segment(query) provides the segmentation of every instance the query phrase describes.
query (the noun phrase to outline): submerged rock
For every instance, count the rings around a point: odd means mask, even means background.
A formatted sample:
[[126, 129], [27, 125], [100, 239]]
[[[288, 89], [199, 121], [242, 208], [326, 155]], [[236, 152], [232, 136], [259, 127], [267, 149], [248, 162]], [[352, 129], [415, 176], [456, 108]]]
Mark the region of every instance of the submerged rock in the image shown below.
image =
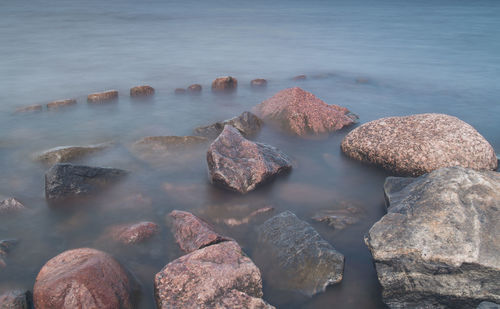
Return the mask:
[[336, 250], [326, 241], [307, 223], [301, 220], [288, 210], [268, 220], [258, 228], [258, 240], [256, 250], [257, 262], [261, 262], [264, 277], [274, 289], [297, 291], [310, 296], [325, 290], [326, 286], [340, 282], [343, 278], [344, 256]]
[[155, 94], [155, 89], [152, 87], [148, 85], [144, 85], [142, 86], [137, 86], [130, 89], [130, 96], [133, 97], [142, 97], [151, 96]]
[[139, 290], [139, 286], [133, 277], [111, 256], [98, 250], [87, 248], [81, 248], [63, 252], [50, 260], [43, 266], [38, 275], [34, 287], [34, 305], [36, 309], [53, 308], [125, 308], [135, 308], [135, 295]]
[[178, 95], [180, 94], [184, 94], [186, 93], [186, 89], [182, 88], [176, 88], [174, 91], [174, 93]]
[[495, 170], [498, 164], [492, 146], [470, 125], [455, 117], [443, 114], [417, 114], [412, 116], [383, 118], [366, 123], [350, 132], [343, 140], [341, 146], [342, 151], [351, 158], [383, 167], [398, 175], [418, 176], [442, 167], [459, 166], [481, 170]]
[[215, 141], [210, 146], [207, 152], [207, 160], [209, 172], [209, 178], [212, 183], [243, 194], [255, 189], [259, 185], [267, 181], [281, 173], [290, 170], [292, 167], [290, 160], [285, 154], [276, 148], [265, 144], [251, 142], [243, 137], [238, 130], [231, 126], [226, 125], [223, 131]]
[[187, 89], [187, 92], [191, 94], [197, 94], [201, 93], [202, 89], [202, 86], [199, 84], [194, 84], [190, 85]]
[[0, 309], [31, 309], [31, 293], [28, 291], [15, 290], [11, 290], [4, 293], [0, 294]]
[[7, 256], [7, 255], [12, 248], [17, 245], [18, 241], [19, 240], [13, 239], [10, 239], [6, 240], [0, 240], [0, 269], [4, 268], [8, 265], [7, 264], [5, 260]]
[[41, 112], [43, 108], [41, 104], [36, 104], [34, 105], [33, 105], [22, 107], [17, 108], [15, 111], [16, 114], [21, 113], [37, 112]]
[[250, 84], [252, 88], [263, 88], [267, 87], [267, 81], [264, 79], [258, 78], [260, 79], [256, 79], [252, 80]]
[[237, 87], [238, 82], [236, 78], [230, 76], [226, 76], [224, 77], [220, 77], [215, 79], [212, 83], [212, 91], [231, 91], [236, 89]]
[[500, 304], [498, 304], [490, 302], [484, 301], [486, 302], [481, 302], [477, 308], [475, 309], [500, 309]]
[[119, 169], [95, 167], [62, 163], [58, 163], [48, 170], [45, 175], [45, 195], [47, 200], [54, 201], [94, 194], [124, 178], [129, 172]]
[[331, 227], [336, 230], [341, 230], [345, 228], [350, 225], [352, 225], [356, 223], [360, 220], [359, 215], [360, 210], [354, 207], [349, 207], [342, 209], [338, 209], [326, 210], [321, 212], [312, 218], [314, 220], [319, 222], [323, 222], [327, 224]]
[[57, 163], [61, 163], [70, 162], [75, 160], [79, 160], [89, 155], [106, 149], [110, 147], [113, 143], [102, 143], [100, 144], [84, 146], [62, 146], [53, 148], [45, 151], [35, 156], [35, 160], [43, 163], [47, 165], [53, 165]]
[[301, 80], [303, 80], [307, 79], [307, 76], [305, 75], [299, 75], [294, 77], [291, 79], [295, 81]]
[[262, 120], [250, 112], [246, 111], [240, 115], [236, 117], [226, 120], [222, 121], [206, 126], [199, 127], [194, 130], [194, 134], [208, 138], [213, 139], [217, 138], [224, 129], [225, 125], [229, 125], [237, 129], [241, 134], [247, 138], [250, 138], [255, 136], [260, 132], [262, 124]]
[[0, 202], [0, 215], [16, 213], [20, 212], [26, 209], [26, 207], [20, 202], [17, 199], [13, 198], [8, 198], [1, 201]]
[[365, 241], [373, 256], [379, 280], [383, 288], [383, 300], [392, 308], [473, 308], [483, 301], [500, 302], [500, 296], [500, 233], [500, 174], [496, 172], [478, 171], [461, 167], [452, 167], [439, 169], [416, 178], [387, 177], [384, 187], [389, 212], [372, 227], [365, 237]]
[[311, 93], [296, 87], [283, 90], [256, 106], [254, 110], [257, 115], [282, 130], [292, 134], [304, 137], [312, 135], [318, 135], [330, 133], [351, 125], [355, 123], [358, 117], [350, 112], [347, 108], [335, 105], [329, 105], [324, 102]]
[[71, 106], [77, 104], [77, 100], [75, 99], [66, 99], [62, 100], [59, 100], [53, 101], [47, 104], [47, 109], [50, 110], [54, 110], [59, 108]]
[[114, 100], [118, 98], [118, 91], [116, 90], [109, 90], [102, 92], [89, 94], [87, 100], [90, 103], [96, 103]]
[[159, 227], [156, 223], [144, 221], [132, 224], [121, 224], [112, 226], [108, 228], [105, 234], [110, 238], [115, 241], [126, 245], [139, 243], [143, 242], [156, 235], [159, 231]]

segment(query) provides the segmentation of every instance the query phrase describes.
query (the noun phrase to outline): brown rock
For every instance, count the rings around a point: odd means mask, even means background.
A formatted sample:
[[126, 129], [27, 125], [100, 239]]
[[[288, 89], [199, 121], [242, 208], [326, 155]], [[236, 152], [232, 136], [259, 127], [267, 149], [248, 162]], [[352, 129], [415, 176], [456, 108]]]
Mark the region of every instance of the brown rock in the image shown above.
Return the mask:
[[182, 88], [176, 88], [174, 91], [174, 93], [178, 95], [180, 94], [184, 94], [186, 93], [186, 89]]
[[202, 86], [198, 84], [194, 84], [190, 85], [187, 89], [187, 92], [191, 94], [199, 94], [202, 90]]
[[34, 305], [36, 309], [53, 308], [135, 308], [134, 297], [138, 290], [138, 286], [136, 282], [118, 262], [108, 254], [94, 249], [82, 248], [63, 252], [50, 260], [43, 266], [38, 275], [34, 287]]
[[77, 104], [77, 100], [75, 99], [67, 99], [63, 100], [59, 100], [53, 101], [47, 104], [47, 109], [52, 110], [53, 110], [64, 107], [71, 106]]
[[256, 114], [260, 117], [272, 123], [280, 129], [298, 136], [304, 136], [325, 134], [339, 130], [356, 122], [357, 116], [351, 113], [347, 108], [335, 105], [328, 105], [314, 95], [297, 87], [283, 90], [279, 92], [269, 99], [264, 101], [254, 108]]
[[220, 77], [215, 79], [212, 83], [212, 91], [228, 91], [235, 90], [237, 87], [237, 83], [238, 83], [237, 79], [230, 76], [225, 76], [227, 77]]
[[15, 213], [21, 212], [22, 211], [26, 209], [26, 207], [20, 202], [14, 198], [8, 198], [1, 201], [0, 202], [0, 215]]
[[262, 125], [262, 120], [250, 112], [246, 111], [240, 115], [227, 120], [217, 122], [213, 124], [206, 126], [195, 128], [194, 133], [196, 135], [202, 136], [213, 139], [217, 138], [224, 129], [225, 125], [229, 125], [237, 129], [241, 134], [247, 138], [251, 138], [255, 136], [260, 132]]
[[155, 89], [152, 87], [148, 85], [144, 85], [142, 86], [137, 86], [130, 89], [130, 96], [133, 97], [138, 97], [151, 96], [155, 94]]
[[188, 212], [175, 210], [170, 213], [170, 217], [174, 218], [173, 223], [172, 230], [175, 236], [176, 241], [182, 250], [189, 253], [202, 248], [225, 241], [232, 240], [213, 231], [213, 228], [206, 222]]
[[295, 81], [299, 80], [303, 80], [307, 79], [307, 76], [305, 75], [299, 75], [294, 77], [291, 79]]
[[87, 101], [90, 103], [96, 103], [114, 100], [118, 98], [118, 91], [116, 90], [110, 90], [106, 91], [97, 93], [89, 94], [88, 97]]
[[156, 235], [159, 231], [159, 226], [152, 222], [145, 221], [132, 224], [122, 224], [109, 227], [105, 234], [115, 241], [125, 244], [134, 244], [143, 242]]
[[260, 79], [256, 79], [252, 80], [250, 84], [252, 88], [260, 88], [267, 87], [267, 81], [264, 79], [258, 78]]
[[12, 290], [4, 293], [0, 295], [0, 309], [29, 309], [30, 301], [31, 297], [29, 291]]
[[41, 104], [36, 104], [34, 105], [33, 105], [22, 107], [17, 108], [15, 111], [16, 115], [18, 113], [37, 112], [41, 112], [43, 108]]
[[212, 183], [243, 194], [255, 189], [259, 185], [267, 181], [281, 173], [290, 170], [292, 166], [289, 158], [277, 148], [264, 144], [252, 142], [244, 138], [236, 128], [226, 125], [223, 131], [215, 141], [210, 146], [207, 152], [207, 160], [209, 172], [209, 178]]
[[377, 165], [387, 169], [396, 174], [403, 175], [419, 176], [442, 167], [460, 166], [480, 170], [495, 170], [497, 166], [497, 160], [492, 146], [470, 125], [455, 117], [443, 114], [418, 114], [409, 116], [384, 118], [366, 123], [350, 132], [343, 140], [341, 146], [343, 152], [350, 157], [360, 161]]

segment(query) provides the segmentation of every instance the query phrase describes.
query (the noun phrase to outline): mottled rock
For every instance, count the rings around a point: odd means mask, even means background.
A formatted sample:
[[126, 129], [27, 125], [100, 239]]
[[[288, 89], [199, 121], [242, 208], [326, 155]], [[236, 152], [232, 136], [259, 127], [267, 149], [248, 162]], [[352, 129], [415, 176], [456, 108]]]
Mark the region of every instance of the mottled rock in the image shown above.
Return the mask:
[[398, 175], [418, 176], [442, 167], [459, 166], [481, 170], [495, 170], [498, 164], [492, 146], [470, 125], [455, 117], [442, 114], [417, 114], [412, 116], [383, 118], [366, 123], [350, 132], [342, 141], [341, 148], [344, 153], [353, 159], [383, 167]]
[[62, 100], [58, 100], [50, 102], [47, 105], [47, 109], [49, 110], [53, 110], [65, 107], [71, 106], [77, 104], [77, 100], [75, 99], [66, 99]]
[[20, 212], [26, 209], [26, 207], [20, 202], [14, 198], [8, 198], [1, 201], [0, 202], [0, 215], [16, 213]]
[[35, 155], [35, 160], [43, 163], [47, 165], [53, 165], [57, 163], [64, 163], [79, 160], [84, 158], [92, 154], [106, 149], [110, 147], [113, 143], [102, 143], [100, 144], [84, 146], [63, 146], [57, 147], [47, 150]]
[[41, 104], [36, 104], [34, 105], [33, 105], [22, 107], [17, 108], [15, 111], [16, 114], [19, 113], [39, 112], [41, 112], [43, 108]]
[[460, 167], [441, 168], [416, 178], [387, 177], [384, 187], [389, 212], [372, 227], [365, 237], [365, 241], [373, 256], [379, 280], [383, 288], [383, 300], [392, 308], [474, 308], [482, 301], [500, 302], [500, 237], [500, 173], [488, 171], [477, 171]]
[[307, 76], [305, 75], [298, 75], [294, 77], [291, 79], [295, 81], [301, 80], [303, 80], [307, 79]]
[[155, 223], [146, 221], [136, 223], [132, 224], [122, 224], [116, 225], [109, 227], [105, 233], [110, 238], [115, 241], [126, 245], [140, 243], [145, 241], [158, 234], [159, 230], [159, 226]]
[[201, 93], [202, 89], [202, 86], [199, 84], [194, 84], [190, 85], [187, 89], [187, 92], [191, 94], [197, 94]]
[[255, 136], [260, 132], [262, 125], [262, 120], [250, 112], [246, 111], [240, 115], [227, 120], [217, 122], [213, 124], [206, 126], [199, 127], [194, 130], [195, 135], [203, 136], [208, 138], [213, 139], [217, 138], [224, 129], [225, 125], [229, 125], [237, 129], [243, 136], [247, 138], [251, 138]]
[[307, 223], [301, 220], [288, 210], [268, 220], [258, 228], [258, 239], [255, 259], [263, 271], [264, 279], [275, 289], [296, 291], [311, 296], [325, 290], [326, 286], [340, 282], [343, 276], [344, 262], [344, 256], [336, 250], [327, 242]]
[[292, 166], [289, 158], [277, 148], [264, 144], [251, 142], [243, 137], [238, 130], [231, 126], [226, 125], [223, 131], [215, 141], [210, 146], [207, 152], [207, 160], [209, 172], [209, 178], [212, 183], [243, 194], [255, 189], [259, 185], [267, 181], [283, 172], [290, 170]]
[[45, 191], [46, 199], [50, 201], [54, 201], [94, 194], [124, 178], [128, 174], [124, 170], [109, 168], [94, 167], [64, 163], [58, 163], [48, 170], [45, 175]]
[[81, 248], [63, 252], [50, 260], [42, 267], [36, 279], [33, 295], [34, 305], [36, 309], [53, 308], [135, 308], [135, 295], [139, 290], [139, 286], [133, 277], [111, 256], [98, 250], [87, 248]]
[[250, 84], [252, 88], [263, 88], [267, 87], [267, 80], [259, 78], [260, 79], [256, 79], [252, 80]]
[[114, 100], [118, 98], [118, 91], [116, 90], [109, 90], [107, 91], [89, 94], [87, 100], [90, 103], [96, 103], [109, 101]]
[[347, 108], [335, 105], [329, 105], [324, 102], [311, 93], [296, 87], [286, 89], [279, 92], [272, 97], [262, 102], [254, 108], [255, 113], [264, 120], [269, 122], [278, 128], [286, 132], [303, 137], [325, 134], [339, 130], [355, 123], [358, 117], [350, 112]]
[[345, 228], [350, 225], [352, 225], [356, 223], [360, 220], [359, 216], [360, 210], [354, 207], [348, 207], [343, 209], [337, 209], [325, 210], [315, 215], [312, 219], [316, 221], [325, 223], [336, 230], [341, 230]]
[[251, 296], [243, 292], [234, 289], [228, 292], [214, 303], [214, 308], [219, 309], [233, 308], [250, 309], [274, 309], [275, 307], [269, 304], [260, 298]]
[[482, 301], [476, 309], [500, 309], [500, 304], [496, 304], [491, 302], [484, 301], [483, 303]]
[[224, 77], [220, 77], [215, 79], [212, 83], [212, 91], [231, 91], [236, 89], [237, 87], [238, 82], [236, 78], [230, 76], [226, 76]]
[[142, 97], [151, 96], [155, 94], [155, 89], [152, 87], [148, 85], [143, 85], [141, 86], [137, 86], [130, 89], [130, 96], [133, 97]]
[[180, 94], [184, 94], [186, 93], [186, 89], [182, 88], [176, 88], [174, 91], [174, 93], [178, 95]]
[[15, 290], [11, 290], [4, 293], [0, 294], [0, 309], [31, 309], [31, 293], [28, 291]]

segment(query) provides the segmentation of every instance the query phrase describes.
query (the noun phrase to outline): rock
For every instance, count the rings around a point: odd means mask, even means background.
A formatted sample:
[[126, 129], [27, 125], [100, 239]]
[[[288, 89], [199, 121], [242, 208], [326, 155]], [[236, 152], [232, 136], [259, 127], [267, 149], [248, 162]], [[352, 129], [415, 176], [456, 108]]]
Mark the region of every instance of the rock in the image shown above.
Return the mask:
[[7, 255], [12, 248], [17, 245], [18, 241], [19, 240], [13, 239], [9, 239], [7, 240], [0, 240], [0, 269], [5, 268], [7, 265], [5, 259], [7, 256]]
[[77, 104], [77, 100], [75, 99], [66, 99], [62, 100], [58, 100], [50, 102], [47, 105], [47, 109], [50, 110], [55, 110], [59, 108], [70, 106]]
[[26, 207], [20, 202], [14, 198], [8, 198], [1, 201], [0, 202], [0, 215], [16, 213], [20, 212], [26, 209]]
[[178, 95], [180, 94], [184, 94], [186, 93], [186, 89], [182, 88], [176, 88], [174, 91], [174, 93]]
[[111, 256], [98, 250], [87, 248], [81, 248], [63, 252], [50, 260], [43, 266], [38, 275], [34, 287], [34, 305], [36, 309], [53, 308], [135, 308], [135, 295], [140, 289], [134, 278]]
[[233, 241], [226, 241], [194, 251], [167, 264], [155, 277], [155, 297], [158, 308], [245, 308], [248, 303], [255, 304], [255, 308], [266, 308], [259, 300], [262, 296], [262, 281], [259, 269], [254, 264], [242, 251], [238, 244]]
[[303, 80], [307, 79], [307, 76], [305, 75], [299, 75], [294, 77], [291, 79], [295, 81], [301, 80]]
[[97, 93], [89, 94], [87, 100], [90, 103], [98, 103], [107, 101], [116, 100], [118, 97], [118, 91], [116, 90], [110, 90], [106, 91]]
[[387, 177], [384, 187], [389, 213], [376, 222], [365, 237], [365, 242], [373, 256], [379, 280], [383, 288], [383, 300], [392, 308], [474, 308], [482, 301], [500, 302], [500, 237], [500, 173], [487, 171], [477, 171], [460, 167], [452, 167], [439, 169], [416, 178]]
[[43, 108], [41, 104], [36, 104], [34, 105], [33, 105], [22, 107], [17, 108], [15, 111], [16, 114], [20, 113], [37, 112], [41, 112]]
[[301, 220], [288, 210], [268, 220], [258, 228], [258, 241], [256, 249], [257, 261], [261, 261], [264, 278], [273, 287], [282, 290], [289, 290], [299, 292], [309, 296], [324, 291], [328, 285], [338, 283], [342, 280], [344, 265], [344, 256], [336, 250], [327, 242], [307, 223]]
[[226, 76], [224, 77], [220, 77], [215, 79], [212, 83], [212, 91], [231, 91], [236, 89], [237, 88], [237, 84], [238, 82], [236, 78], [230, 76]]
[[247, 138], [255, 137], [260, 132], [262, 125], [262, 120], [250, 112], [246, 111], [239, 116], [226, 120], [217, 122], [208, 126], [199, 127], [194, 130], [194, 134], [197, 135], [206, 137], [210, 139], [214, 139], [218, 137], [223, 130], [225, 125], [229, 125], [237, 129], [241, 134]]
[[133, 97], [140, 97], [151, 96], [155, 94], [155, 89], [152, 87], [148, 85], [144, 85], [142, 86], [137, 86], [130, 89], [130, 96]]
[[15, 290], [11, 290], [4, 293], [0, 295], [0, 309], [31, 309], [31, 293], [28, 291]]
[[215, 141], [211, 144], [207, 153], [207, 160], [209, 172], [209, 178], [212, 183], [243, 194], [255, 189], [259, 185], [284, 172], [289, 171], [292, 167], [290, 160], [285, 154], [276, 148], [265, 144], [252, 142], [246, 139], [232, 126], [226, 125], [223, 131]]
[[202, 248], [225, 241], [230, 241], [231, 239], [223, 236], [213, 231], [213, 228], [206, 222], [188, 212], [175, 210], [168, 215], [173, 218], [172, 232], [174, 233], [176, 241], [182, 250], [189, 253]]
[[262, 88], [267, 87], [267, 81], [264, 79], [258, 78], [260, 79], [256, 79], [252, 80], [250, 84], [252, 88]]
[[151, 222], [143, 221], [133, 224], [121, 224], [113, 226], [107, 229], [106, 234], [110, 238], [115, 241], [126, 245], [140, 243], [145, 241], [158, 234], [159, 230], [159, 226], [155, 223]]
[[321, 212], [312, 218], [314, 220], [319, 222], [323, 222], [327, 224], [336, 230], [341, 230], [345, 228], [350, 225], [357, 223], [360, 219], [358, 213], [359, 215], [360, 210], [354, 207], [349, 207], [342, 209], [326, 210]]
[[53, 148], [42, 152], [42, 153], [35, 155], [35, 160], [43, 163], [47, 165], [53, 165], [57, 163], [64, 163], [79, 160], [89, 155], [106, 149], [110, 147], [113, 143], [102, 143], [100, 144], [91, 145], [85, 146], [62, 146]]
[[339, 130], [356, 122], [357, 116], [351, 113], [347, 108], [335, 105], [328, 105], [314, 95], [297, 87], [285, 89], [279, 92], [269, 99], [265, 100], [254, 108], [255, 113], [260, 117], [274, 125], [280, 129], [294, 135], [305, 137], [312, 135], [318, 135], [325, 134]]
[[190, 85], [187, 89], [187, 92], [191, 94], [197, 94], [201, 93], [202, 89], [202, 86], [198, 84], [194, 84]]
[[227, 225], [230, 226], [234, 227], [235, 226], [239, 226], [244, 224], [248, 224], [252, 219], [262, 214], [270, 213], [270, 212], [274, 211], [274, 207], [264, 207], [256, 210], [252, 212], [247, 216], [243, 218], [239, 219], [234, 218], [218, 219], [218, 221], [221, 221]]
[[483, 303], [482, 301], [476, 309], [500, 309], [500, 304], [496, 304], [491, 302], [484, 301]]
[[366, 123], [350, 132], [343, 140], [341, 146], [342, 151], [351, 158], [380, 166], [398, 175], [418, 176], [442, 167], [459, 166], [481, 170], [494, 170], [498, 167], [493, 148], [473, 127], [457, 118], [452, 116], [441, 114], [417, 114], [409, 116], [384, 118]]
[[94, 194], [124, 178], [128, 172], [119, 169], [109, 168], [94, 167], [79, 165], [75, 165], [64, 163], [58, 163], [48, 170], [45, 175], [45, 195], [47, 200], [51, 201], [55, 201]]

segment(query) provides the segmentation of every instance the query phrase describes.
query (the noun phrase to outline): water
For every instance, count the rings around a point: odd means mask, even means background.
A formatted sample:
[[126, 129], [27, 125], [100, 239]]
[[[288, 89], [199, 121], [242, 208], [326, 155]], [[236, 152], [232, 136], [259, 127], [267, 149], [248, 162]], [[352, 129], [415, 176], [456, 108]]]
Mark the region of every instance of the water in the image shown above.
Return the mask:
[[[266, 127], [256, 140], [277, 146], [292, 157], [296, 166], [292, 173], [246, 196], [238, 196], [213, 187], [208, 183], [203, 151], [190, 166], [154, 168], [134, 158], [126, 149], [134, 141], [147, 135], [189, 135], [194, 127], [235, 116], [284, 88], [297, 85], [315, 94], [328, 103], [343, 105], [359, 115], [361, 123], [382, 117], [427, 112], [442, 112], [456, 116], [473, 125], [499, 152], [500, 94], [500, 3], [496, 1], [387, 1], [377, 3], [366, 0], [348, 1], [256, 1], [241, 3], [233, 1], [123, 1], [2, 0], [0, 6], [0, 194], [16, 197], [33, 211], [24, 215], [0, 219], [0, 239], [19, 238], [21, 242], [8, 257], [8, 269], [0, 271], [0, 288], [19, 287], [31, 289], [40, 267], [50, 258], [67, 249], [88, 246], [110, 252], [136, 275], [143, 284], [141, 308], [153, 308], [153, 276], [168, 262], [182, 255], [165, 223], [165, 215], [175, 208], [189, 210], [214, 223], [221, 232], [236, 239], [250, 256], [255, 252], [255, 226], [269, 216], [263, 216], [247, 225], [232, 228], [221, 221], [226, 218], [240, 218], [258, 208], [271, 205], [277, 213], [289, 209], [314, 226], [319, 233], [347, 257], [343, 282], [309, 299], [296, 294], [275, 291], [264, 281], [264, 299], [281, 308], [383, 308], [380, 289], [370, 255], [363, 242], [363, 235], [384, 214], [382, 184], [387, 174], [383, 171], [356, 163], [341, 155], [339, 144], [348, 130], [332, 134], [328, 140], [305, 140], [287, 137]], [[119, 145], [114, 149], [91, 157], [81, 163], [125, 168], [133, 172], [126, 181], [103, 195], [66, 210], [48, 208], [43, 195], [45, 168], [30, 159], [34, 152], [62, 145], [91, 144], [113, 140]], [[110, 224], [152, 219], [162, 227], [160, 235], [148, 243], [128, 248], [111, 245], [100, 237]], [[362, 221], [341, 231], [336, 231], [310, 218], [322, 210], [339, 208], [347, 202], [362, 209]], [[72, 97], [78, 98], [78, 106], [63, 111], [16, 115], [12, 113], [17, 107]], [[218, 96], [209, 92], [211, 80], [220, 75], [233, 75], [239, 79], [239, 90], [232, 95]], [[114, 88], [120, 91], [119, 103], [89, 107], [85, 101], [87, 93]], [[149, 103], [129, 100], [128, 88], [141, 84], [149, 84], [156, 88], [156, 95]], [[204, 89], [200, 96], [174, 96], [173, 89], [200, 82]], [[250, 89], [249, 80], [260, 77], [268, 79], [267, 90], [256, 92]], [[122, 200], [136, 195], [145, 203], [135, 209]], [[306, 81], [292, 81], [290, 77], [307, 73]], [[366, 83], [356, 83], [357, 78], [366, 79]], [[167, 183], [175, 190], [164, 191]]]

